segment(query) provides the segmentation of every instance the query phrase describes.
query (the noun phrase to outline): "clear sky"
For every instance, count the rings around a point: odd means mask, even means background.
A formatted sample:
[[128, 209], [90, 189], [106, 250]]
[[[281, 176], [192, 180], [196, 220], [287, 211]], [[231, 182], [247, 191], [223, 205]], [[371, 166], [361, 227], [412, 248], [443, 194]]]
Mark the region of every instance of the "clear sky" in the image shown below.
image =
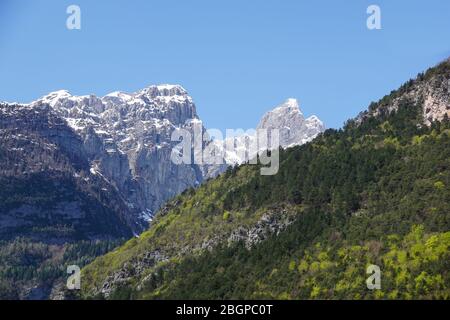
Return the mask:
[[[166, 83], [180, 84], [188, 90], [196, 103], [198, 112], [208, 128], [250, 128], [256, 125], [263, 113], [290, 97], [297, 98], [305, 115], [315, 114], [324, 121], [327, 127], [341, 127], [344, 121], [366, 108], [370, 101], [378, 99], [421, 71], [450, 56], [450, 0], [385, 0], [331, 0], [327, 1], [275, 0], [176, 0], [169, 1], [91, 0], [0, 0], [0, 100], [28, 102], [54, 90], [65, 89], [76, 95], [91, 94], [103, 95], [116, 90], [133, 92], [151, 84]], [[71, 3], [81, 7], [81, 30], [67, 30], [66, 25], [66, 9]], [[377, 4], [381, 9], [382, 30], [368, 30], [366, 26], [367, 6]]]

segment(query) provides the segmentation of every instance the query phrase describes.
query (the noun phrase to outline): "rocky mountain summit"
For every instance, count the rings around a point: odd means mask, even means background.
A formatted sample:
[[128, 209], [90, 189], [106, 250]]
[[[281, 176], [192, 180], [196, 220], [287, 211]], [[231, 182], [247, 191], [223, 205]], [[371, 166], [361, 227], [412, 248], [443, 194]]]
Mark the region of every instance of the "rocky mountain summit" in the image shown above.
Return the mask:
[[280, 132], [280, 146], [287, 148], [303, 144], [312, 140], [319, 134], [325, 130], [323, 122], [319, 120], [317, 116], [313, 115], [307, 118], [305, 118], [299, 107], [298, 100], [291, 98], [265, 114], [256, 129], [265, 129], [269, 130], [278, 129]]
[[[94, 95], [82, 96], [73, 96], [67, 91], [57, 91], [29, 104], [13, 105], [2, 105], [0, 113], [2, 121], [13, 119], [10, 124], [16, 126], [15, 130], [21, 132], [21, 123], [31, 122], [38, 126], [34, 134], [50, 136], [54, 141], [52, 148], [68, 150], [81, 166], [77, 169], [88, 169], [84, 174], [102, 181], [118, 193], [126, 206], [126, 213], [129, 224], [134, 233], [138, 233], [145, 227], [146, 223], [165, 200], [179, 193], [188, 187], [198, 185], [206, 174], [205, 169], [194, 165], [174, 165], [169, 157], [175, 142], [171, 142], [171, 133], [176, 128], [189, 128], [198, 118], [193, 100], [182, 87], [173, 85], [161, 85], [149, 87], [132, 94], [115, 92], [100, 98]], [[58, 129], [48, 134], [50, 123], [41, 119], [44, 113], [59, 122]], [[24, 172], [37, 164], [30, 162]], [[18, 134], [27, 138], [27, 131]], [[7, 135], [6, 140], [17, 136]], [[12, 140], [3, 144], [15, 144]], [[74, 169], [76, 175], [81, 173]]]
[[[254, 132], [248, 132], [234, 137], [230, 137], [223, 141], [216, 141], [220, 148], [225, 148], [225, 158], [228, 164], [241, 164], [255, 157], [257, 152], [267, 149], [273, 149], [273, 145], [272, 136], [273, 130], [277, 130], [279, 138], [279, 146], [285, 149], [304, 144], [314, 139], [316, 136], [325, 131], [325, 127], [322, 121], [315, 115], [305, 118], [299, 107], [297, 99], [290, 98], [272, 110], [264, 114]], [[259, 134], [267, 136], [267, 145], [261, 145]], [[235, 148], [228, 148], [231, 144]]]

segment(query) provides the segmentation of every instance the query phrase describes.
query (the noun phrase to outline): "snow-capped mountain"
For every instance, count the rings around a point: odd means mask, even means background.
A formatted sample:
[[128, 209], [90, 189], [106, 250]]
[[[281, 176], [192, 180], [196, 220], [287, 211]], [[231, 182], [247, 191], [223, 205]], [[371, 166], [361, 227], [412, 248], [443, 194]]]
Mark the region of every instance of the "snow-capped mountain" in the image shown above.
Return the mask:
[[159, 85], [149, 87], [135, 93], [114, 92], [101, 98], [90, 96], [74, 97], [65, 92], [59, 92], [45, 97], [36, 103], [48, 103], [83, 137], [92, 163], [91, 171], [95, 174], [102, 174], [124, 194], [129, 206], [141, 212], [141, 218], [148, 220], [165, 201], [189, 187], [197, 185], [203, 181], [203, 169], [195, 165], [174, 165], [169, 157], [175, 142], [171, 142], [171, 134], [175, 128], [191, 129], [191, 122], [198, 119], [195, 106], [192, 99], [183, 87], [176, 85]]
[[[176, 165], [169, 159], [175, 142], [171, 142], [171, 134], [175, 128], [191, 129], [192, 122], [198, 121], [195, 105], [185, 89], [176, 85], [160, 85], [148, 87], [135, 93], [114, 92], [103, 97], [93, 95], [75, 96], [64, 90], [51, 93], [29, 104], [11, 105], [2, 105], [0, 116], [6, 116], [26, 110], [31, 111], [37, 120], [39, 114], [49, 112], [74, 132], [81, 141], [74, 152], [89, 164], [89, 174], [99, 176], [119, 192], [129, 208], [130, 212], [135, 212], [134, 220], [138, 220], [138, 225], [145, 227], [145, 221], [149, 220], [164, 201], [188, 188], [200, 184], [207, 173], [207, 169], [196, 165]], [[64, 143], [62, 136], [58, 143]]]
[[324, 131], [325, 129], [323, 122], [318, 119], [317, 116], [313, 115], [305, 119], [299, 107], [297, 100], [290, 98], [280, 105], [265, 114], [262, 118], [257, 128], [270, 130], [274, 129], [278, 129], [280, 133], [280, 144], [283, 148], [287, 148], [303, 144], [312, 140], [320, 133]]
[[[218, 148], [223, 150], [227, 164], [240, 164], [249, 160], [256, 156], [257, 152], [263, 149], [258, 145], [257, 132], [262, 129], [267, 130], [268, 143], [270, 146], [271, 136], [271, 131], [275, 129], [279, 131], [279, 145], [283, 148], [287, 148], [303, 144], [309, 142], [326, 129], [324, 124], [317, 116], [313, 115], [307, 118], [304, 117], [299, 107], [297, 99], [290, 98], [280, 105], [263, 115], [255, 131], [234, 137], [230, 137], [222, 141], [214, 141]], [[234, 148], [227, 147], [234, 146]], [[252, 148], [251, 146], [258, 146]]]

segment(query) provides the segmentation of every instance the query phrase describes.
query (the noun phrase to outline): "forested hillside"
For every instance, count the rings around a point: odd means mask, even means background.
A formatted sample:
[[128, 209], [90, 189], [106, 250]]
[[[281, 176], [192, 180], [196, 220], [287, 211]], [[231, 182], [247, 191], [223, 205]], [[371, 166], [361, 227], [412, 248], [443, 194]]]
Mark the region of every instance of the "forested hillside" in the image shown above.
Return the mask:
[[68, 298], [71, 292], [66, 292], [66, 296], [64, 296], [64, 291], [66, 284], [66, 280], [69, 275], [66, 268], [70, 265], [76, 265], [81, 267], [92, 261], [94, 257], [107, 253], [123, 242], [123, 240], [83, 240], [65, 243], [66, 244], [51, 244], [41, 241], [24, 237], [17, 237], [16, 239], [7, 241], [0, 240], [0, 299], [57, 299]]
[[[369, 111], [350, 121], [340, 130], [328, 130], [309, 144], [280, 151], [280, 170], [276, 176], [261, 176], [258, 166], [246, 165], [231, 169], [216, 179], [212, 180], [173, 199], [158, 215], [148, 231], [88, 265], [82, 272], [82, 298], [158, 299], [169, 298], [205, 299], [260, 298], [289, 299], [365, 299], [380, 298], [387, 299], [412, 298], [417, 299], [450, 298], [450, 130], [448, 93], [444, 93], [444, 84], [450, 77], [450, 62], [446, 61], [407, 83], [399, 89], [370, 106]], [[382, 270], [381, 290], [368, 290], [366, 286], [366, 266], [377, 264]], [[446, 110], [439, 107], [439, 115], [430, 111], [423, 96], [430, 93], [448, 105]]]

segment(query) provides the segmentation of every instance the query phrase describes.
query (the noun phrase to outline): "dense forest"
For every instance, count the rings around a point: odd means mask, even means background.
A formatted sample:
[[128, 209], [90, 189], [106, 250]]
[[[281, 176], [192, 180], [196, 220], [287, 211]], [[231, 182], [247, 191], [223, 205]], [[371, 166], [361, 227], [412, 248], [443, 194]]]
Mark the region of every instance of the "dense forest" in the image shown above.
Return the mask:
[[[409, 99], [405, 92], [437, 75], [446, 78], [450, 76], [450, 61], [424, 73], [369, 107], [372, 114], [347, 122], [343, 129], [330, 129], [309, 144], [280, 151], [280, 171], [274, 176], [259, 175], [259, 166], [245, 165], [230, 169], [222, 175], [196, 189], [191, 189], [171, 201], [159, 214], [148, 231], [108, 254], [97, 259], [83, 270], [81, 298], [137, 299], [252, 299], [256, 298], [291, 299], [450, 299], [450, 123], [447, 117], [424, 126], [422, 102]], [[276, 229], [257, 241], [248, 241], [248, 236], [231, 242], [229, 235], [239, 229], [248, 231], [264, 217], [274, 212], [286, 218], [287, 223], [268, 226]], [[366, 285], [366, 267], [373, 263], [381, 268], [381, 290], [369, 290]], [[149, 251], [165, 257], [149, 262], [143, 258]], [[389, 108], [395, 99], [396, 109]]]
[[45, 299], [50, 297], [53, 289], [59, 284], [64, 291], [65, 281], [68, 277], [67, 271], [67, 267], [71, 265], [76, 265], [81, 267], [89, 263], [97, 256], [107, 253], [123, 242], [123, 240], [95, 240], [93, 241], [85, 240], [62, 244], [51, 244], [24, 237], [19, 237], [13, 240], [0, 241], [0, 299]]

